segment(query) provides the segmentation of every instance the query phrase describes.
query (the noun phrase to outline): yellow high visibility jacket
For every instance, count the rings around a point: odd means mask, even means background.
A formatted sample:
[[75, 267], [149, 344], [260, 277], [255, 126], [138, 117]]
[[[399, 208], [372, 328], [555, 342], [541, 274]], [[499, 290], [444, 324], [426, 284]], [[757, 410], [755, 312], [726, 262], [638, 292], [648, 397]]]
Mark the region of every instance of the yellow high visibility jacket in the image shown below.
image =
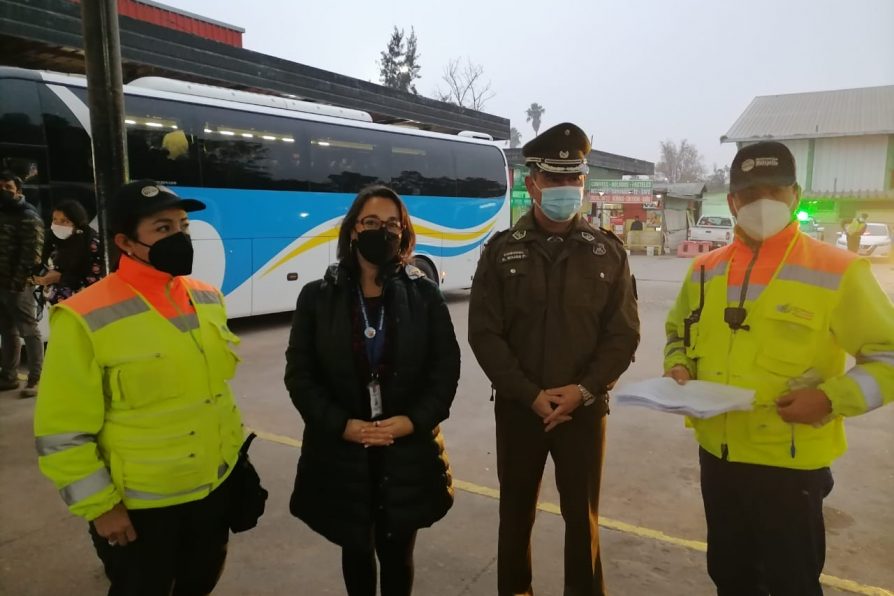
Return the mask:
[[[239, 339], [228, 330], [221, 292], [204, 283], [184, 277], [170, 279], [169, 284], [184, 284], [194, 311], [167, 319], [116, 272], [54, 308], [51, 317], [51, 335], [37, 401], [34, 424], [41, 471], [54, 482], [72, 512], [91, 521], [122, 501], [128, 509], [157, 508], [202, 499], [223, 482], [235, 464], [243, 437], [242, 420], [227, 381], [234, 376], [238, 358], [229, 346]], [[171, 285], [164, 290], [170, 296]]]
[[[791, 225], [756, 248], [739, 235], [732, 244], [695, 259], [666, 324], [665, 371], [678, 364], [686, 367], [693, 378], [757, 390], [753, 411], [729, 413], [707, 419], [687, 419], [700, 445], [713, 455], [733, 461], [797, 469], [823, 468], [847, 450], [843, 418], [871, 411], [894, 399], [894, 308], [872, 274], [868, 261], [802, 234], [796, 225]], [[794, 389], [816, 386], [825, 392], [832, 404], [832, 416], [820, 426], [785, 423], [776, 411], [775, 400]], [[725, 309], [741, 305], [747, 314], [741, 329], [733, 330], [724, 318]], [[688, 346], [686, 319], [702, 305], [698, 322], [688, 325]], [[856, 357], [857, 364], [845, 373], [846, 353]]]

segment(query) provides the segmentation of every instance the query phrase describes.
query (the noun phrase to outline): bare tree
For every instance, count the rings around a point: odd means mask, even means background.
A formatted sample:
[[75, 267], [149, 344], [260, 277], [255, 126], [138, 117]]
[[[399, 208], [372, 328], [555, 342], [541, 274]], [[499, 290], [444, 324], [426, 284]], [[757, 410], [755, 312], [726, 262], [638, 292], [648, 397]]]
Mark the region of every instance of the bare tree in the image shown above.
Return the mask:
[[446, 86], [446, 90], [439, 87], [435, 90], [435, 95], [438, 100], [479, 111], [483, 109], [487, 101], [493, 98], [495, 94], [491, 89], [491, 81], [484, 82], [484, 69], [482, 65], [472, 63], [467, 56], [464, 64], [461, 58], [451, 59], [443, 71], [442, 80]]
[[696, 182], [704, 180], [706, 171], [702, 156], [694, 145], [683, 139], [678, 146], [674, 141], [669, 139], [660, 143], [659, 160], [655, 167], [656, 173], [666, 178], [669, 183], [690, 182]]
[[531, 122], [535, 135], [539, 134], [539, 130], [541, 123], [541, 117], [545, 112], [545, 108], [538, 103], [535, 102], [526, 110], [527, 122]]
[[510, 148], [517, 148], [521, 144], [521, 140], [522, 134], [514, 127], [510, 127], [510, 135], [509, 140]]

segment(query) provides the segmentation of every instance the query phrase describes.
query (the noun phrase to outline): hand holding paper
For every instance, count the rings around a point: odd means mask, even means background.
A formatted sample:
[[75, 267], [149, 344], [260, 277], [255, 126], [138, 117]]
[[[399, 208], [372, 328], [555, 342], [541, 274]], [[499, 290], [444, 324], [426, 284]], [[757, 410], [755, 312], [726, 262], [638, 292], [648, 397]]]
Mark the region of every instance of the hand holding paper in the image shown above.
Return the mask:
[[755, 391], [717, 383], [693, 380], [681, 385], [672, 378], [665, 377], [646, 380], [622, 386], [614, 393], [615, 401], [618, 405], [636, 405], [667, 412], [687, 415], [698, 418], [708, 418], [731, 411], [751, 411]]

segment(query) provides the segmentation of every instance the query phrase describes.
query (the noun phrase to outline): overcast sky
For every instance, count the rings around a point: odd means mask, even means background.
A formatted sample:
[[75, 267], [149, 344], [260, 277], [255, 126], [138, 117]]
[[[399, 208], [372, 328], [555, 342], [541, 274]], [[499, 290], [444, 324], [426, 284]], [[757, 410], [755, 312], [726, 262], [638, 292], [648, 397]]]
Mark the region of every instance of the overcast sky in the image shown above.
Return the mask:
[[541, 130], [563, 121], [573, 121], [594, 137], [596, 149], [657, 162], [659, 140], [687, 138], [698, 146], [708, 166], [728, 164], [735, 150], [718, 142], [754, 96], [894, 84], [894, 0], [586, 0], [566, 3], [523, 0], [454, 0], [450, 2], [342, 0], [308, 1], [274, 0], [160, 0], [167, 4], [245, 28], [245, 48], [378, 83], [378, 60], [394, 26], [417, 31], [422, 66], [419, 93], [431, 96], [439, 83], [444, 65], [453, 57], [465, 56], [482, 65], [496, 95], [483, 110], [510, 119], [526, 141], [535, 136], [524, 111], [535, 100], [546, 108]]

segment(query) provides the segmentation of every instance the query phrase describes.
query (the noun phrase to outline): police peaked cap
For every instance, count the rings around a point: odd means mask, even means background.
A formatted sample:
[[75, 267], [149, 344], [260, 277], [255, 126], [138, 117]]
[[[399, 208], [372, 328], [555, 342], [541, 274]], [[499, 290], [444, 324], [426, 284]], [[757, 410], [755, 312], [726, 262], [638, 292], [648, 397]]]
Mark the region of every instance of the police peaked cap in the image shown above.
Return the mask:
[[587, 158], [591, 149], [590, 140], [582, 129], [571, 123], [566, 122], [553, 126], [524, 145], [522, 151], [526, 164], [530, 167], [536, 166], [543, 171], [552, 173], [569, 174], [577, 173], [586, 174], [588, 170]]

